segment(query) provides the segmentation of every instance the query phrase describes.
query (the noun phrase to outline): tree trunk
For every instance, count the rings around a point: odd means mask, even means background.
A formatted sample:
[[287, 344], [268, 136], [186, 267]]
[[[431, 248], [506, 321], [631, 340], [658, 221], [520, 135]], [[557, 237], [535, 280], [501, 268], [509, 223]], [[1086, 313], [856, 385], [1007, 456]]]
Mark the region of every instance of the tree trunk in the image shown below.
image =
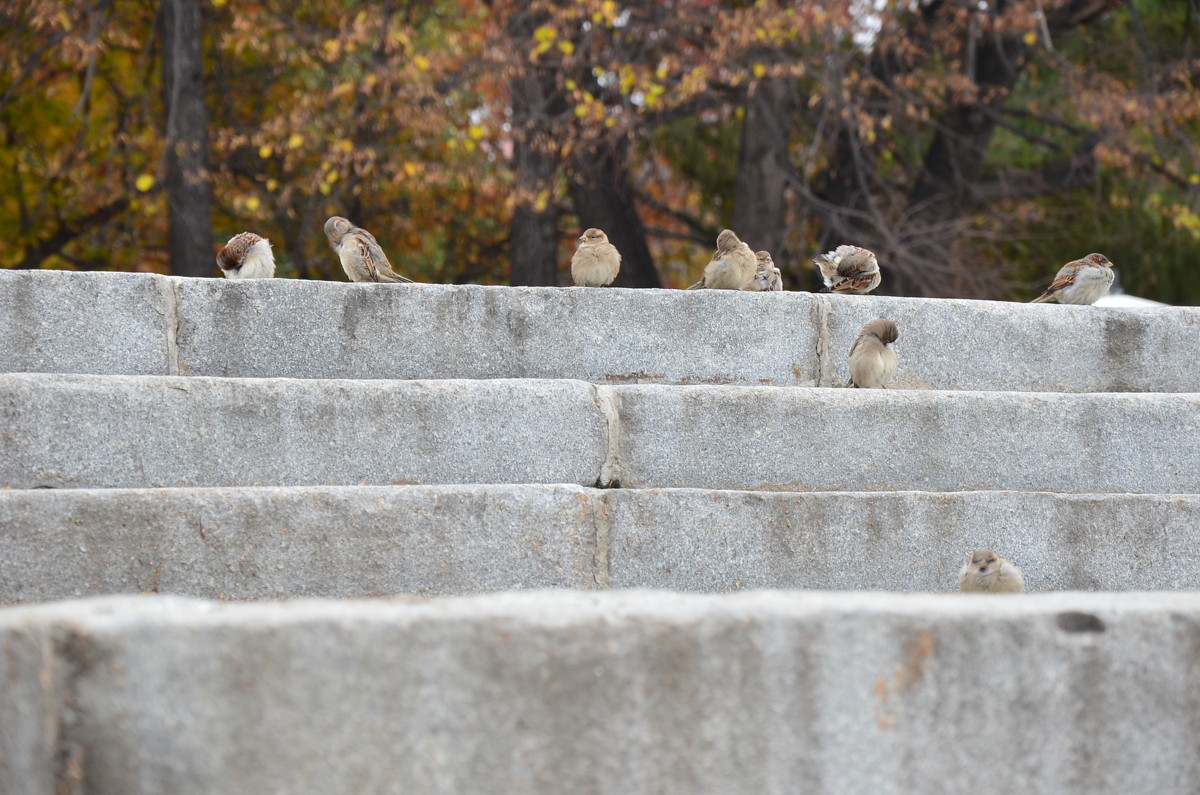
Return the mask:
[[622, 256], [621, 268], [613, 285], [621, 287], [661, 287], [661, 282], [647, 245], [645, 228], [635, 207], [633, 191], [627, 172], [626, 143], [603, 144], [572, 157], [569, 177], [569, 191], [582, 228], [578, 232], [591, 227], [603, 229]]
[[207, 165], [207, 138], [203, 80], [201, 6], [198, 0], [163, 0], [161, 7], [165, 124], [165, 172], [164, 187], [169, 205], [169, 255], [172, 274], [191, 276], [217, 276], [213, 249], [211, 216], [212, 184]]
[[787, 81], [774, 78], [761, 81], [746, 106], [738, 157], [738, 164], [735, 182], [732, 228], [753, 250], [768, 250], [778, 262], [786, 262], [790, 253], [785, 250], [785, 189], [790, 165], [788, 151], [788, 115], [790, 111], [790, 87]]

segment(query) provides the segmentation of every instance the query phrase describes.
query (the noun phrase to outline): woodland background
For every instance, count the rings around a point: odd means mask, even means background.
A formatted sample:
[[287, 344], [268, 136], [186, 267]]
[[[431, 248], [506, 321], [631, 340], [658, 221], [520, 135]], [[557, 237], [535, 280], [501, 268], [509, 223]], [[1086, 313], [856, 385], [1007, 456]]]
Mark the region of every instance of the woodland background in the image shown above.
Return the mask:
[[398, 271], [422, 282], [564, 284], [575, 239], [586, 226], [603, 227], [625, 257], [620, 286], [683, 286], [698, 278], [721, 227], [730, 226], [753, 248], [771, 250], [790, 290], [816, 287], [812, 255], [847, 241], [878, 252], [887, 294], [1029, 299], [1064, 262], [1100, 250], [1116, 262], [1126, 291], [1175, 304], [1200, 304], [1200, 0], [833, 0], [798, 2], [551, 0], [544, 2], [191, 2], [4, 0], [0, 13], [0, 267], [125, 270], [215, 276], [214, 253], [232, 234], [251, 229], [273, 241], [280, 277], [345, 278], [321, 231], [326, 216], [342, 214], [375, 233]]

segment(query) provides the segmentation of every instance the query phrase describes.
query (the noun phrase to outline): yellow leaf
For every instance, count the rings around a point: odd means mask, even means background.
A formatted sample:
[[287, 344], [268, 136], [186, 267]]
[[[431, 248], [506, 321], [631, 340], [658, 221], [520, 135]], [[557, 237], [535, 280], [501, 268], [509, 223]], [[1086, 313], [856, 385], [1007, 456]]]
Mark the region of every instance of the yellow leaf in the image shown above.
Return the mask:
[[261, 203], [258, 197], [252, 196], [246, 199], [245, 204], [246, 209], [251, 212], [255, 212], [260, 208]]
[[351, 153], [354, 149], [354, 144], [348, 139], [343, 138], [338, 141], [337, 146], [339, 150], [345, 153]]
[[548, 25], [544, 25], [537, 28], [534, 32], [534, 39], [540, 43], [551, 42], [557, 37], [557, 30], [553, 27]]
[[547, 209], [549, 200], [548, 192], [543, 190], [538, 193], [535, 202], [535, 210], [538, 212], [543, 212]]
[[274, 192], [278, 187], [278, 181], [272, 178], [266, 182], [266, 187], [268, 191]]
[[268, 144], [265, 144], [259, 147], [258, 153], [261, 159], [265, 159], [269, 158], [273, 154], [273, 150], [272, 146]]
[[765, 65], [759, 63], [754, 65], [752, 70], [755, 78], [760, 79], [764, 77], [767, 73], [767, 69]]
[[1031, 46], [1037, 43], [1038, 38], [1036, 33], [1032, 31], [1025, 33], [1023, 39], [1024, 43]]
[[484, 130], [481, 126], [473, 125], [468, 128], [468, 134], [471, 139], [475, 141], [481, 140], [486, 135]]
[[578, 86], [576, 82], [572, 79], [567, 79], [564, 84], [567, 89], [571, 91], [576, 90]]
[[304, 144], [304, 137], [297, 133], [293, 133], [289, 138], [287, 142], [288, 149], [296, 149], [300, 147]]
[[567, 55], [571, 55], [574, 51], [574, 44], [568, 40], [563, 40], [558, 43], [558, 49]]
[[575, 106], [574, 113], [578, 118], [582, 118], [588, 115], [589, 111], [588, 104], [582, 103]]
[[476, 145], [475, 141], [469, 139], [463, 143], [464, 150], [468, 152], [472, 152], [476, 149]]
[[413, 61], [419, 70], [424, 71], [429, 70], [430, 63], [428, 59], [422, 55], [419, 55], [414, 57]]
[[1200, 173], [1194, 173], [1189, 176], [1188, 180], [1191, 184], [1195, 185], [1196, 184], [1200, 184]]
[[330, 170], [326, 175], [325, 179], [328, 183], [332, 183], [338, 180], [340, 175], [337, 170]]
[[331, 192], [331, 185], [325, 182], [321, 182], [318, 187], [319, 192], [323, 195], [329, 195]]
[[413, 177], [417, 175], [419, 170], [417, 165], [408, 161], [403, 164], [403, 170], [409, 177]]
[[72, 28], [72, 22], [65, 10], [60, 10], [56, 16], [56, 18], [61, 28], [65, 31], [70, 31]]
[[219, 8], [225, 6], [229, 0], [212, 0], [213, 6]]
[[153, 176], [148, 174], [142, 174], [136, 180], [135, 185], [138, 190], [144, 193], [152, 189], [155, 183], [155, 180]]

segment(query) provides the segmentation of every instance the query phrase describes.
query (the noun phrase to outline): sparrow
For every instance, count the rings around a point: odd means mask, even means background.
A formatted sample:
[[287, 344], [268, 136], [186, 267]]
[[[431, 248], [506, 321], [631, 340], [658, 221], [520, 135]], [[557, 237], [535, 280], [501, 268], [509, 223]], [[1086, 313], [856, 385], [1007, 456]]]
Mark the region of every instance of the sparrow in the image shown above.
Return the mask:
[[898, 364], [898, 355], [887, 346], [898, 339], [898, 328], [895, 322], [886, 318], [879, 318], [866, 323], [850, 349], [849, 358], [850, 379], [849, 386], [863, 388], [885, 388], [896, 372]]
[[755, 253], [757, 270], [751, 283], [743, 289], [755, 291], [782, 291], [782, 282], [780, 270], [774, 264], [771, 254], [766, 251], [759, 251]]
[[834, 250], [818, 256], [813, 260], [820, 270], [826, 286], [825, 292], [832, 292], [852, 294], [863, 294], [871, 292], [880, 284], [881, 276], [876, 256], [873, 252], [860, 247], [849, 245], [841, 245]]
[[344, 217], [334, 216], [325, 221], [324, 230], [331, 248], [337, 253], [343, 268], [350, 280], [354, 282], [392, 282], [411, 283], [413, 281], [395, 273], [392, 269], [386, 255], [372, 234], [366, 230], [355, 226]]
[[739, 290], [747, 288], [754, 280], [756, 269], [756, 258], [749, 246], [742, 242], [732, 230], [725, 229], [718, 235], [716, 252], [705, 268], [704, 278], [687, 289], [724, 289]]
[[251, 232], [242, 232], [232, 237], [217, 254], [216, 263], [226, 278], [235, 279], [272, 278], [276, 272], [270, 241]]
[[971, 557], [959, 574], [960, 592], [1018, 593], [1024, 591], [1024, 580], [1020, 569], [1014, 564], [990, 550], [978, 550]]
[[615, 246], [609, 242], [606, 234], [598, 228], [588, 228], [578, 239], [578, 247], [571, 261], [571, 273], [575, 286], [599, 287], [611, 284], [619, 272], [621, 256]]
[[1032, 303], [1056, 302], [1062, 304], [1090, 305], [1107, 293], [1114, 280], [1111, 262], [1103, 254], [1093, 253], [1080, 260], [1069, 262], [1060, 269], [1054, 280], [1042, 295], [1032, 300]]

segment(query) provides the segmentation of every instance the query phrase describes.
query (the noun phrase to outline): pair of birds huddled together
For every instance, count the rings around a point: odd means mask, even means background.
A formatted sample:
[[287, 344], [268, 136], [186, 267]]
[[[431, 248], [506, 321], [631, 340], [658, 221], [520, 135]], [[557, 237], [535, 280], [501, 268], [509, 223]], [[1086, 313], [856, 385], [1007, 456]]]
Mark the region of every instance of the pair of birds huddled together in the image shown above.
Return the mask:
[[[353, 282], [413, 283], [411, 280], [394, 272], [381, 246], [370, 232], [354, 225], [345, 217], [333, 216], [325, 222], [324, 231], [331, 247], [337, 254], [347, 277]], [[230, 239], [217, 255], [217, 265], [228, 279], [270, 278], [274, 276], [275, 266], [269, 240], [251, 232], [242, 232]]]

